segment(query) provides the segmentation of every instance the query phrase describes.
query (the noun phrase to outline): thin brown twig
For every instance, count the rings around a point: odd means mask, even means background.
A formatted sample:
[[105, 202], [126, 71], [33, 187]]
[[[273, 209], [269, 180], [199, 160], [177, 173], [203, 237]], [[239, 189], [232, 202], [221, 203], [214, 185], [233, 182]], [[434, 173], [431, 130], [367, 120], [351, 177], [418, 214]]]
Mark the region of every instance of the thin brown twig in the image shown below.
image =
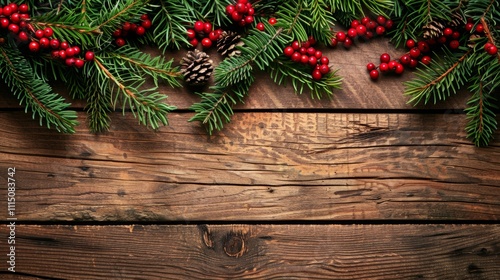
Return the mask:
[[456, 62], [445, 72], [437, 78], [432, 81], [433, 82], [428, 83], [424, 86], [420, 87], [422, 90], [427, 88], [438, 83], [439, 82], [445, 77], [453, 70], [470, 54], [471, 50], [470, 50], [466, 53]]

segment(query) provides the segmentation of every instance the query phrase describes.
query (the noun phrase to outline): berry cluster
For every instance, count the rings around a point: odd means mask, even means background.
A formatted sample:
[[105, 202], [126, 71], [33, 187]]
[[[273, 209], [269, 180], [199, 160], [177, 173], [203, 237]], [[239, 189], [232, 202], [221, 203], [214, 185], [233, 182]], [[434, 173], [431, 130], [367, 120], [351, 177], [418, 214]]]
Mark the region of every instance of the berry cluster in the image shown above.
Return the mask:
[[284, 52], [285, 55], [295, 62], [310, 66], [313, 68], [312, 75], [313, 80], [319, 80], [326, 74], [330, 73], [329, 61], [328, 57], [324, 56], [322, 52], [312, 47], [316, 44], [316, 40], [310, 36], [308, 41], [300, 43], [297, 41], [292, 42], [290, 46], [285, 47]]
[[[488, 41], [484, 46], [484, 51], [490, 55], [494, 56], [498, 53], [498, 49], [496, 45], [491, 41], [490, 37]], [[485, 27], [482, 23], [478, 23], [475, 28], [474, 33], [475, 35], [480, 37], [486, 35], [485, 32]], [[466, 25], [465, 24], [465, 29], [471, 33], [474, 26], [473, 22], [469, 18], [468, 21]]]
[[[42, 29], [35, 30], [33, 26], [28, 21], [30, 18], [28, 12], [29, 12], [29, 8], [27, 4], [18, 5], [15, 3], [11, 3], [3, 7], [0, 7], [0, 26], [8, 30], [17, 40], [21, 44], [27, 44], [28, 50], [32, 53], [38, 53], [42, 51], [50, 52], [52, 57], [55, 59], [61, 59], [68, 66], [73, 66], [80, 68], [84, 66], [85, 61], [82, 59], [77, 57], [81, 52], [80, 46], [71, 46], [65, 41], [62, 42], [55, 38], [53, 38], [54, 30], [50, 27], [46, 27]], [[90, 51], [85, 53], [85, 60], [90, 61], [94, 59], [94, 53]]]
[[192, 47], [196, 47], [201, 41], [202, 48], [206, 49], [210, 48], [213, 44], [215, 42], [219, 39], [222, 33], [222, 29], [214, 29], [212, 24], [210, 22], [196, 21], [193, 28], [187, 29], [187, 36]]
[[226, 12], [231, 19], [240, 26], [245, 26], [250, 24], [254, 22], [254, 15], [255, 11], [251, 3], [246, 0], [237, 0], [237, 3], [228, 5], [226, 7]]
[[122, 24], [121, 28], [114, 31], [112, 35], [115, 39], [115, 44], [119, 47], [126, 45], [126, 38], [134, 35], [137, 36], [145, 36], [146, 30], [152, 27], [152, 22], [147, 14], [143, 14], [140, 18], [141, 20], [139, 24], [134, 23], [126, 22]]
[[353, 45], [353, 41], [357, 38], [361, 38], [365, 40], [369, 40], [376, 36], [382, 36], [389, 30], [393, 27], [394, 23], [392, 20], [380, 15], [374, 20], [369, 17], [364, 17], [360, 20], [355, 19], [351, 22], [350, 27], [347, 32], [341, 31], [337, 32], [335, 36], [331, 41], [331, 46], [334, 47], [338, 45], [338, 43], [342, 43], [345, 48], [349, 48]]

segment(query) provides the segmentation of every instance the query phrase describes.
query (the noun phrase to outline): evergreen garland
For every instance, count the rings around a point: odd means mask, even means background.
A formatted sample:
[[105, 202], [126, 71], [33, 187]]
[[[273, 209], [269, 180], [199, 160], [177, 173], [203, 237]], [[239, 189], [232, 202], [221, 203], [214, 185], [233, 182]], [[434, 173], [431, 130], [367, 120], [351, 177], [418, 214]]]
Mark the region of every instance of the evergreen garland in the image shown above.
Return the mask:
[[[277, 84], [291, 83], [296, 93], [310, 92], [312, 98], [332, 97], [334, 90], [341, 87], [341, 78], [334, 69], [319, 79], [312, 79], [310, 66], [295, 64], [283, 55], [283, 49], [295, 41], [304, 42], [313, 37], [323, 45], [330, 45], [336, 39], [332, 27], [338, 22], [347, 25], [354, 19], [364, 16], [386, 15], [396, 23], [387, 36], [397, 46], [403, 46], [408, 39], [420, 40], [424, 35], [424, 27], [436, 22], [465, 24], [467, 20], [484, 28], [484, 35], [468, 38], [472, 31], [461, 37], [459, 49], [444, 47], [434, 50], [433, 62], [428, 65], [422, 64], [416, 72], [416, 78], [405, 83], [405, 92], [412, 104], [441, 102], [465, 88], [471, 93], [466, 110], [468, 121], [466, 129], [469, 138], [478, 146], [488, 145], [497, 129], [496, 110], [496, 97], [500, 84], [500, 54], [490, 55], [484, 51], [488, 44], [500, 46], [500, 3], [494, 0], [431, 0], [288, 0], [251, 0], [255, 14], [248, 26], [238, 27], [226, 11], [226, 6], [235, 4], [236, 0], [126, 0], [122, 1], [100, 0], [75, 1], [55, 0], [30, 0], [10, 1], [0, 0], [2, 8], [11, 3], [26, 4], [30, 7], [29, 19], [24, 19], [24, 26], [32, 39], [36, 30], [52, 29], [53, 37], [66, 42], [71, 47], [76, 45], [81, 53], [68, 63], [49, 50], [32, 51], [32, 46], [18, 37], [14, 31], [0, 28], [0, 69], [2, 78], [22, 105], [44, 124], [66, 133], [73, 133], [76, 125], [76, 112], [69, 109], [70, 105], [50, 87], [49, 81], [60, 80], [66, 84], [71, 98], [85, 100], [90, 131], [97, 132], [109, 129], [111, 120], [108, 114], [115, 110], [132, 113], [140, 123], [155, 129], [168, 124], [167, 114], [176, 108], [166, 103], [166, 96], [157, 90], [161, 82], [175, 88], [183, 86], [181, 72], [175, 60], [166, 58], [169, 50], [189, 47], [191, 43], [186, 34], [196, 20], [211, 22], [215, 27], [238, 32], [242, 37], [237, 54], [223, 59], [213, 72], [213, 84], [198, 94], [201, 100], [190, 107], [194, 114], [190, 121], [198, 121], [206, 125], [208, 133], [223, 129], [234, 113], [233, 106], [244, 101], [254, 81], [255, 71], [266, 71]], [[153, 27], [137, 36], [131, 36], [124, 24], [140, 25], [145, 20]], [[163, 52], [162, 56], [154, 57], [144, 52], [140, 47], [145, 44], [156, 46]], [[154, 86], [145, 89], [146, 79], [154, 80]], [[270, 16], [278, 19], [275, 24], [267, 23]], [[264, 24], [256, 28], [257, 23]]]

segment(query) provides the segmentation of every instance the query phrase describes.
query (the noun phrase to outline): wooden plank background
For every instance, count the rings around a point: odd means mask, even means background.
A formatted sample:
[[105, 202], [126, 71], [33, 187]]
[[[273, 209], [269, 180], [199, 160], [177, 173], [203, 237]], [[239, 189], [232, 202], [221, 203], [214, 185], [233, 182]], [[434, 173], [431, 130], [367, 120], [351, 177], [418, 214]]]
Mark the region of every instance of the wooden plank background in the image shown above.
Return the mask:
[[[75, 135], [65, 135], [39, 127], [9, 93], [2, 90], [0, 102], [0, 179], [6, 183], [8, 167], [16, 167], [16, 274], [8, 273], [6, 261], [8, 228], [6, 199], [0, 199], [0, 216], [4, 224], [1, 229], [0, 279], [367, 279], [500, 279], [500, 144], [498, 131], [489, 148], [476, 148], [466, 139], [464, 107], [468, 94], [458, 95], [436, 106], [410, 106], [403, 94], [402, 82], [414, 76], [409, 71], [401, 77], [384, 77], [378, 82], [370, 81], [365, 69], [366, 62], [376, 62], [381, 53], [402, 54], [383, 40], [376, 40], [369, 44], [360, 44], [351, 50], [329, 49], [324, 51], [344, 78], [344, 87], [330, 100], [311, 100], [307, 94], [296, 96], [290, 88], [274, 85], [262, 72], [244, 104], [237, 106], [232, 122], [222, 131], [209, 136], [199, 124], [186, 122], [194, 114], [186, 109], [199, 98], [185, 89], [177, 90], [162, 86], [161, 91], [169, 95], [168, 102], [182, 109], [169, 115], [170, 125], [155, 132], [141, 126], [129, 115], [112, 113], [112, 129], [96, 136], [88, 132], [82, 103], [77, 101], [73, 106], [79, 113], [80, 124]], [[0, 197], [6, 198], [7, 188], [0, 189]], [[183, 53], [171, 53], [177, 62]]]

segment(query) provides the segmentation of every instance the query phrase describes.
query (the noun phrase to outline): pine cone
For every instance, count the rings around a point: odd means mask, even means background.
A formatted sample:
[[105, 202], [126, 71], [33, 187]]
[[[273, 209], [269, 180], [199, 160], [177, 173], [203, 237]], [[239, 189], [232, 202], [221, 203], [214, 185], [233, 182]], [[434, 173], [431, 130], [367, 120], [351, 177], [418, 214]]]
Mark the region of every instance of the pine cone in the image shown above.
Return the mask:
[[443, 34], [443, 30], [444, 30], [446, 26], [441, 22], [436, 20], [433, 20], [423, 27], [423, 37], [425, 40], [438, 38], [442, 36]]
[[183, 74], [185, 82], [189, 85], [194, 86], [200, 86], [206, 84], [211, 76], [213, 69], [213, 62], [206, 53], [196, 49], [193, 51], [189, 51], [186, 56], [182, 59], [181, 64], [181, 73]]
[[451, 15], [451, 20], [448, 25], [451, 27], [456, 27], [460, 26], [464, 24], [464, 20], [460, 12], [456, 11]]
[[237, 34], [239, 33], [228, 31], [229, 32], [224, 31], [221, 35], [219, 39], [217, 41], [217, 52], [218, 52], [223, 56], [228, 56], [230, 57], [235, 56], [241, 54], [241, 51], [237, 49], [237, 46], [241, 46], [243, 42], [240, 42], [241, 36]]

